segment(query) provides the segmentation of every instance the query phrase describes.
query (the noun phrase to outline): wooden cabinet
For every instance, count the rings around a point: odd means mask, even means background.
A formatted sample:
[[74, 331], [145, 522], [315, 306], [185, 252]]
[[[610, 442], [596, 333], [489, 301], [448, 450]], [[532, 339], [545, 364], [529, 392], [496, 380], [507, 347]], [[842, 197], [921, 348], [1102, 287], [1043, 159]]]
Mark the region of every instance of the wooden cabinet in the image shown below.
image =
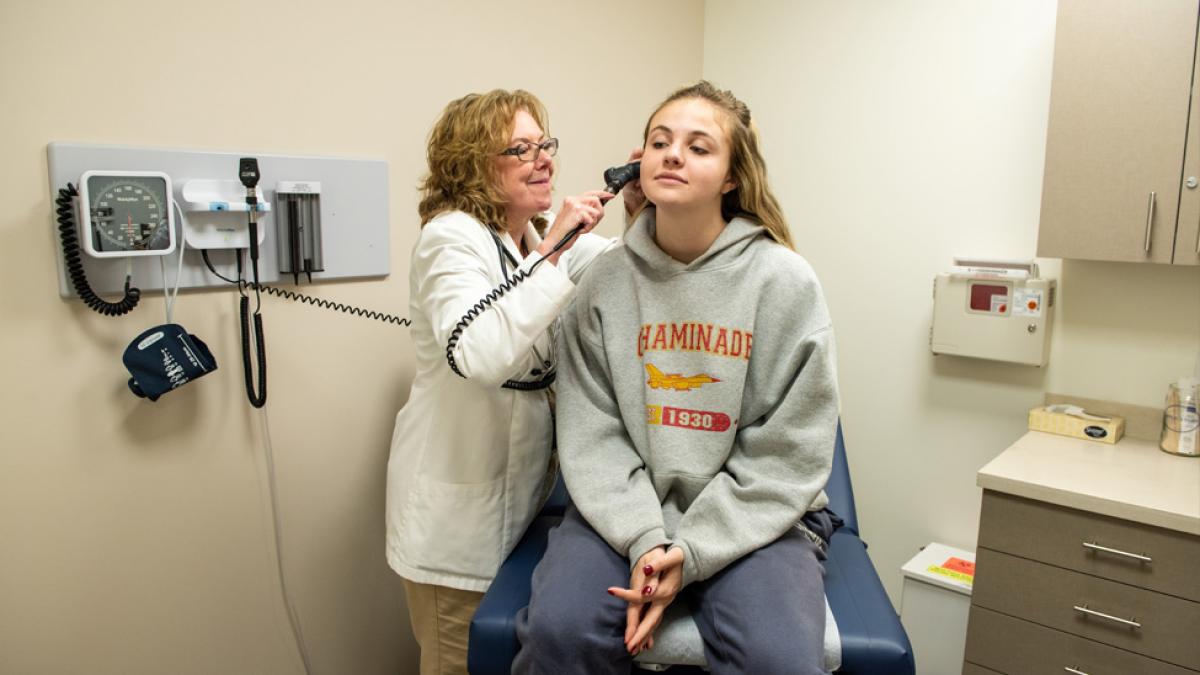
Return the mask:
[[1200, 15], [1200, 0], [1159, 0], [1133, 3], [1126, 0], [1060, 0], [1059, 4], [1038, 249], [1038, 256], [1098, 260], [1200, 265], [1200, 87], [1192, 87], [1197, 74], [1197, 22]]
[[1066, 673], [1085, 673], [1092, 675], [1194, 675], [1194, 672], [1167, 663], [1054, 629], [973, 605], [969, 621], [974, 631], [967, 657], [990, 664], [997, 670], [985, 669], [968, 661], [964, 666], [963, 673], [975, 672], [970, 668], [981, 668], [980, 673], [1008, 673], [1026, 675], [1062, 675]]
[[1074, 673], [1080, 675], [1196, 675], [1200, 667], [1200, 462], [1161, 453], [1154, 442], [1127, 437], [1113, 446], [1031, 431], [980, 471], [976, 480], [983, 489], [975, 578], [964, 659], [963, 673], [1022, 675]]
[[[966, 661], [1011, 674], [1043, 672], [1128, 673], [1179, 675], [1200, 671], [1200, 644], [1195, 634], [1200, 624], [1200, 598], [1195, 595], [1200, 538], [1147, 527], [988, 491], [984, 494]], [[1145, 587], [1155, 583], [1166, 588], [1161, 592]], [[1148, 539], [1158, 545], [1147, 548], [1140, 545]]]

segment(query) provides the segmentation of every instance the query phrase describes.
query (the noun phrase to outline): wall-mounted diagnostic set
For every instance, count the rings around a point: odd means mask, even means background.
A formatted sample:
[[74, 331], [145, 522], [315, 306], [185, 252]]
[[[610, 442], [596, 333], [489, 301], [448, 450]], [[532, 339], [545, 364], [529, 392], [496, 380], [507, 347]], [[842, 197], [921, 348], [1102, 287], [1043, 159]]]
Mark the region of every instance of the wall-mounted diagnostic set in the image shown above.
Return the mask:
[[[266, 362], [260, 294], [265, 293], [401, 326], [411, 325], [408, 319], [274, 287], [274, 282], [311, 283], [329, 279], [380, 277], [390, 274], [387, 164], [381, 161], [205, 152], [62, 143], [48, 145], [49, 175], [63, 252], [60, 262], [60, 295], [77, 295], [96, 311], [114, 317], [134, 310], [142, 292], [132, 283], [167, 294], [167, 324], [141, 332], [125, 356], [131, 373], [137, 367], [144, 382], [129, 384], [135, 393], [152, 398], [217, 367], [201, 341], [172, 322], [173, 299], [167, 290], [234, 285], [240, 295], [241, 333], [247, 396], [256, 408], [266, 402]], [[469, 324], [497, 298], [532, 274], [532, 270], [516, 273], [470, 308], [456, 327], [447, 346], [447, 365], [457, 372], [452, 353], [455, 344]], [[637, 162], [605, 170], [606, 189], [613, 194], [639, 175]], [[524, 390], [545, 388], [555, 380], [552, 367], [534, 382], [506, 382], [504, 387]], [[192, 343], [191, 351], [168, 354], [161, 348], [170, 342]], [[557, 252], [584, 229], [580, 224], [558, 243]], [[124, 293], [118, 301], [105, 300], [100, 294]], [[181, 373], [181, 362], [189, 362], [198, 369]], [[250, 292], [256, 297], [252, 313], [249, 306]], [[162, 350], [161, 374], [156, 360]]]
[[[134, 377], [129, 384], [134, 393], [151, 399], [217, 368], [204, 343], [171, 321], [178, 289], [234, 284], [241, 296], [242, 334], [248, 399], [257, 407], [266, 403], [264, 340], [260, 297], [263, 292], [406, 326], [407, 319], [337, 303], [268, 285], [287, 275], [294, 284], [339, 278], [386, 276], [389, 272], [389, 252], [386, 163], [379, 161], [273, 156], [246, 157], [233, 154], [58, 143], [48, 146], [51, 189], [55, 194], [58, 232], [63, 251], [60, 261], [60, 294], [78, 296], [93, 310], [112, 317], [127, 314], [137, 307], [143, 288], [164, 289], [168, 323], [143, 331], [125, 353], [124, 362]], [[285, 211], [278, 227], [272, 227], [272, 201], [282, 199]], [[256, 298], [252, 316], [249, 307], [250, 290]], [[257, 385], [251, 375], [257, 362]]]

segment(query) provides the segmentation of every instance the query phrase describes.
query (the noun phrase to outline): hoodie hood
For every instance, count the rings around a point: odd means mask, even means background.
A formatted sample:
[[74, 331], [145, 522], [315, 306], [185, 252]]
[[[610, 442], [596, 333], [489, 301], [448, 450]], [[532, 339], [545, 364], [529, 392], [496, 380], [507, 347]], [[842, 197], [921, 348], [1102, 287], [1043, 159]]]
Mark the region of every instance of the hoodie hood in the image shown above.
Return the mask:
[[749, 220], [737, 217], [729, 221], [721, 233], [706, 251], [690, 263], [684, 263], [672, 257], [661, 249], [655, 241], [656, 225], [656, 212], [654, 208], [645, 208], [627, 232], [624, 239], [626, 249], [639, 261], [647, 266], [658, 275], [668, 276], [685, 272], [716, 269], [736, 263], [740, 255], [760, 236], [766, 236], [765, 228]]

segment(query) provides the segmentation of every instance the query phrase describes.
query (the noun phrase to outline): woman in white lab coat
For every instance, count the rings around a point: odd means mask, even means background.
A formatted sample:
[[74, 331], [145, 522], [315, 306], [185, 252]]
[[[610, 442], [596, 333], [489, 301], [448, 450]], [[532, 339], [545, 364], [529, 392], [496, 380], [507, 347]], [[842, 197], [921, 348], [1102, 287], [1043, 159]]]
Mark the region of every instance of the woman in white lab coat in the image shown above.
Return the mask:
[[[554, 374], [556, 318], [574, 296], [576, 283], [587, 265], [614, 242], [587, 233], [602, 219], [604, 191], [593, 191], [564, 199], [556, 215], [549, 213], [558, 140], [548, 136], [546, 110], [529, 92], [497, 90], [461, 98], [448, 104], [431, 133], [428, 146], [429, 173], [421, 187], [421, 232], [411, 257], [410, 304], [417, 368], [409, 398], [396, 417], [387, 477], [387, 558], [392, 568], [403, 577], [414, 631], [422, 649], [421, 673], [466, 673], [466, 645], [470, 619], [497, 571], [539, 509], [552, 482], [553, 397], [548, 386]], [[584, 232], [570, 239], [566, 234], [582, 223]]]

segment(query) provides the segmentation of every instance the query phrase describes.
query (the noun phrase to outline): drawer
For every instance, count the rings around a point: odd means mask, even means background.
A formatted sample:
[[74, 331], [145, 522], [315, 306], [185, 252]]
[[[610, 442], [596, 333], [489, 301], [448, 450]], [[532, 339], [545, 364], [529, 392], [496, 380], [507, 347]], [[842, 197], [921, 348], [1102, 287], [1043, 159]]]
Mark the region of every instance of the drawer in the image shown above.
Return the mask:
[[[973, 604], [1079, 636], [1193, 669], [1200, 669], [1200, 640], [1196, 631], [1200, 623], [1200, 604], [1182, 599], [981, 548], [977, 552], [976, 580], [973, 591]], [[1076, 610], [1077, 606], [1096, 612], [1138, 622], [1137, 627]]]
[[[1189, 534], [1071, 509], [988, 490], [982, 499], [979, 546], [1200, 602], [1200, 537]], [[1125, 555], [1120, 552], [1147, 556], [1151, 561], [1144, 561]], [[1114, 550], [1108, 551], [1086, 547], [1085, 543]]]
[[965, 658], [974, 664], [980, 664], [999, 672], [1017, 675], [1065, 675], [1072, 672], [1066, 668], [1090, 675], [1196, 675], [1195, 671], [1188, 670], [1156, 660], [982, 608], [973, 605], [970, 615]]
[[968, 662], [963, 664], [962, 675], [1003, 675], [1005, 674]]

